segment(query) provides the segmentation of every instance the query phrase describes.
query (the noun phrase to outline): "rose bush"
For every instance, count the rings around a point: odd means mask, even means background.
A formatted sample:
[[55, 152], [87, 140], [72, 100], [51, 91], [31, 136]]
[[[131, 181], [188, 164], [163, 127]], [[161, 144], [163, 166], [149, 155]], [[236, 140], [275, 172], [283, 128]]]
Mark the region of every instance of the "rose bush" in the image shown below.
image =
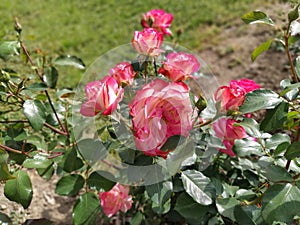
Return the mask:
[[[6, 61], [18, 54], [26, 58], [37, 77], [29, 79], [9, 68], [0, 68], [0, 100], [4, 107], [0, 115], [2, 127], [0, 134], [0, 179], [4, 184], [4, 196], [28, 209], [34, 193], [28, 171], [34, 169], [45, 180], [51, 179], [54, 173], [60, 176], [54, 191], [60, 195], [77, 197], [72, 216], [74, 225], [108, 224], [126, 222], [133, 224], [233, 224], [250, 225], [300, 224], [300, 137], [299, 126], [300, 120], [299, 93], [300, 61], [298, 56], [294, 60], [290, 50], [299, 38], [300, 31], [297, 20], [299, 16], [298, 6], [289, 13], [285, 32], [257, 47], [252, 54], [252, 61], [271, 46], [272, 42], [283, 45], [291, 70], [291, 76], [280, 83], [281, 93], [265, 89], [254, 81], [245, 79], [231, 81], [229, 86], [220, 86], [211, 98], [205, 96], [199, 84], [206, 75], [200, 66], [199, 59], [195, 54], [175, 47], [173, 43], [163, 44], [163, 40], [169, 37], [173, 16], [162, 10], [151, 10], [142, 17], [143, 31], [134, 31], [129, 53], [133, 60], [125, 60], [122, 54], [119, 62], [113, 62], [115, 66], [109, 69], [102, 66], [96, 68], [109, 75], [102, 77], [93, 70], [88, 70], [92, 75], [79, 84], [77, 93], [68, 89], [57, 90], [56, 85], [60, 66], [74, 66], [82, 70], [86, 65], [76, 56], [60, 56], [54, 59], [39, 51], [35, 56], [40, 63], [36, 64], [22, 40], [22, 28], [16, 19], [17, 40], [0, 43], [0, 58]], [[247, 24], [262, 23], [273, 26], [274, 22], [262, 11], [246, 13], [242, 18]], [[31, 219], [23, 224], [51, 224], [52, 221]], [[13, 224], [8, 215], [0, 212], [0, 223]], [[265, 110], [264, 114], [257, 123], [255, 112]], [[131, 54], [132, 48], [137, 52]]]

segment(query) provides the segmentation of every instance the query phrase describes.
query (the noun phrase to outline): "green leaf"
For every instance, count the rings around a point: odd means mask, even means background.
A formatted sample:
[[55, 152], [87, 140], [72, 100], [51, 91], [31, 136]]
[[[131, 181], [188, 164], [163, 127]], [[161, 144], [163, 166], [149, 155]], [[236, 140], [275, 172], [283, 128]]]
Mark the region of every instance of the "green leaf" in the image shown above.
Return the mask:
[[218, 211], [221, 215], [229, 218], [234, 221], [235, 221], [234, 212], [234, 208], [238, 205], [240, 204], [239, 201], [232, 197], [226, 198], [222, 198], [220, 197], [216, 199], [216, 206], [218, 210]]
[[100, 140], [96, 140], [88, 138], [89, 139], [84, 139], [78, 142], [77, 145], [80, 152], [84, 159], [91, 164], [95, 163], [100, 160], [105, 158], [107, 154], [107, 151], [105, 147]]
[[75, 204], [73, 210], [72, 216], [73, 218], [73, 223], [76, 225], [92, 225], [96, 224], [96, 221], [99, 215], [101, 209], [100, 206], [100, 201], [98, 197], [98, 196], [91, 192], [88, 192], [79, 197], [79, 198]]
[[114, 178], [112, 177], [114, 176], [105, 171], [101, 171], [101, 174], [103, 174], [105, 173], [105, 178], [104, 176], [100, 175], [100, 170], [99, 172], [95, 171], [96, 172], [91, 173], [88, 179], [87, 184], [89, 188], [94, 189], [99, 191], [101, 190], [108, 191], [112, 189], [115, 184], [115, 182], [111, 181], [114, 179], [107, 179], [106, 177], [110, 177]]
[[290, 139], [289, 135], [280, 133], [275, 133], [277, 134], [274, 134], [271, 138], [267, 139], [265, 143], [265, 147], [268, 149], [276, 149], [278, 145], [279, 145], [286, 142], [290, 143]]
[[257, 137], [255, 138], [261, 137], [261, 132], [259, 130], [259, 125], [254, 119], [250, 118], [243, 118], [245, 119], [237, 124], [237, 125], [242, 126], [245, 130], [248, 135], [252, 137]]
[[5, 214], [1, 212], [0, 213], [0, 225], [12, 225], [12, 222], [10, 218]]
[[287, 149], [286, 153], [284, 155], [287, 160], [293, 160], [295, 158], [300, 156], [300, 142], [293, 142]]
[[146, 186], [146, 191], [149, 197], [151, 198], [152, 202], [152, 207], [153, 211], [159, 215], [165, 214], [166, 213], [170, 210], [171, 204], [171, 196], [173, 187], [172, 186], [172, 182], [168, 181], [164, 181], [166, 182], [161, 182], [154, 184]]
[[243, 21], [247, 24], [251, 24], [260, 23], [266, 24], [274, 26], [274, 23], [271, 18], [267, 16], [264, 12], [260, 11], [253, 11], [245, 14], [241, 17]]
[[288, 183], [284, 184], [276, 184], [268, 188], [263, 197], [262, 202], [262, 215], [264, 219], [268, 224], [272, 224], [274, 221], [278, 221], [287, 223], [291, 223], [295, 215], [299, 214], [300, 202], [300, 191], [298, 187]]
[[142, 222], [144, 218], [143, 214], [141, 212], [137, 212], [132, 218], [130, 222], [130, 225], [140, 225]]
[[48, 155], [41, 153], [35, 153], [32, 158], [28, 158], [24, 161], [22, 165], [27, 168], [46, 168], [52, 165], [53, 161], [50, 159], [48, 159]]
[[280, 94], [280, 96], [286, 96], [286, 98], [290, 101], [295, 100], [298, 95], [299, 91], [300, 83], [291, 84], [291, 81], [289, 79], [285, 79], [280, 82], [280, 86], [283, 90], [284, 89]]
[[50, 89], [51, 88], [55, 88], [58, 80], [58, 76], [59, 76], [58, 72], [56, 68], [52, 66], [53, 67], [47, 67], [45, 70], [43, 77], [44, 81]]
[[10, 180], [7, 181], [4, 188], [4, 193], [6, 197], [10, 200], [18, 203], [22, 205], [24, 209], [28, 208], [31, 202], [32, 198], [32, 194], [33, 194], [31, 182], [30, 178], [26, 172], [24, 171], [18, 170], [20, 171], [17, 171], [12, 175], [16, 177], [16, 179]]
[[267, 110], [267, 112], [265, 116], [265, 119], [261, 122], [261, 126], [260, 127], [263, 131], [268, 132], [274, 131], [282, 127], [287, 118], [287, 115], [289, 107], [288, 103], [284, 102], [282, 102], [273, 109]]
[[45, 107], [41, 101], [37, 100], [26, 100], [23, 106], [24, 113], [30, 124], [33, 128], [34, 130], [38, 131], [43, 127], [45, 120], [46, 122]]
[[288, 173], [286, 169], [276, 165], [269, 165], [259, 172], [263, 175], [269, 180], [272, 182], [276, 182], [285, 181], [292, 182], [293, 180], [293, 178], [290, 173]]
[[184, 136], [176, 135], [174, 135], [167, 139], [167, 140], [161, 148], [160, 150], [165, 151], [173, 150], [175, 149], [184, 142], [185, 138]]
[[42, 177], [44, 179], [48, 180], [53, 176], [54, 172], [54, 164], [49, 165], [47, 168], [38, 168], [37, 171], [40, 177]]
[[0, 43], [0, 58], [6, 61], [6, 60], [10, 59], [8, 58], [15, 55], [19, 55], [20, 43], [17, 41], [5, 41]]
[[68, 55], [66, 56], [61, 56], [56, 59], [55, 59], [54, 63], [55, 65], [66, 66], [72, 66], [79, 69], [85, 69], [85, 65], [83, 61], [79, 58], [75, 56], [72, 56]]
[[258, 89], [253, 91], [246, 94], [246, 97], [244, 103], [240, 106], [239, 110], [243, 113], [247, 113], [254, 112], [261, 109], [271, 109], [275, 107], [282, 102], [282, 99], [280, 99], [278, 94], [270, 90]]
[[176, 201], [175, 208], [173, 208], [191, 224], [199, 224], [199, 221], [204, 222], [208, 218], [206, 214], [210, 211], [211, 207], [201, 205], [194, 201], [188, 194], [184, 193], [183, 193], [178, 196], [178, 197]]
[[212, 199], [209, 194], [206, 193], [207, 191], [208, 186], [210, 182], [210, 179], [202, 174], [201, 172], [194, 170], [185, 170], [187, 171], [183, 171], [181, 176], [184, 187], [187, 193], [198, 203], [204, 205], [208, 205], [212, 204]]
[[251, 60], [253, 61], [257, 60], [255, 59], [264, 52], [268, 50], [270, 47], [273, 41], [274, 40], [267, 40], [267, 41], [261, 44], [256, 48], [254, 50], [251, 55]]
[[189, 141], [175, 149], [174, 151], [170, 152], [166, 160], [166, 163], [167, 169], [170, 174], [174, 174], [178, 172], [180, 169], [184, 160], [192, 156], [194, 152], [194, 143], [190, 141]]
[[236, 139], [234, 143], [233, 150], [238, 156], [243, 157], [253, 155], [257, 155], [259, 156], [264, 154], [262, 147], [259, 143], [253, 140], [247, 139]]
[[65, 171], [70, 173], [71, 172], [80, 169], [84, 164], [82, 160], [77, 156], [77, 152], [75, 147], [72, 148], [67, 150], [64, 155], [62, 159], [59, 164], [63, 169]]
[[9, 179], [13, 179], [16, 178], [12, 176], [9, 171], [7, 163], [8, 157], [9, 156], [7, 152], [1, 149], [0, 150], [0, 181], [4, 181]]
[[262, 224], [261, 213], [261, 211], [257, 206], [253, 205], [247, 206], [236, 205], [234, 208], [234, 216], [238, 224], [257, 225]]
[[81, 175], [77, 174], [71, 174], [63, 177], [57, 182], [55, 192], [60, 195], [65, 195], [69, 196], [76, 195], [84, 185], [84, 179]]
[[40, 83], [34, 83], [29, 85], [24, 89], [28, 90], [37, 91], [43, 91], [48, 89], [46, 88], [48, 88], [46, 84], [44, 83], [38, 82]]

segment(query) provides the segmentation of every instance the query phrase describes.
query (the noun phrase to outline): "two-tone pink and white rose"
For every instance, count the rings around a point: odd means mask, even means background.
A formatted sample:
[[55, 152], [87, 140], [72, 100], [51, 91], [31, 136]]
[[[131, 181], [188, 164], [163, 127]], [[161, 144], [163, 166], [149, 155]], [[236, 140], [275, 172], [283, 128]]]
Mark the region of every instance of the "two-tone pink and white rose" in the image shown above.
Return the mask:
[[171, 25], [173, 19], [173, 15], [165, 12], [164, 10], [159, 9], [156, 9], [152, 10], [143, 15], [143, 17], [141, 23], [144, 28], [153, 28], [166, 35], [171, 35], [172, 33], [170, 29], [169, 28]]
[[130, 190], [128, 186], [122, 186], [121, 184], [117, 183], [110, 191], [104, 192], [99, 192], [99, 195], [100, 203], [106, 216], [111, 217], [116, 214], [120, 210], [125, 213], [126, 212], [132, 207], [132, 197], [133, 196], [129, 195], [129, 190]]
[[158, 72], [169, 78], [171, 80], [175, 82], [181, 81], [185, 81], [186, 79], [190, 78], [193, 73], [198, 71], [200, 68], [200, 64], [196, 57], [192, 54], [190, 54], [182, 52], [177, 52], [179, 53], [169, 53], [166, 58], [166, 59], [165, 63], [164, 61], [162, 67], [160, 67]]
[[119, 86], [117, 81], [113, 77], [109, 76], [105, 76], [102, 80], [94, 81], [87, 84], [85, 88], [86, 97], [86, 101], [81, 105], [80, 113], [84, 116], [91, 117], [96, 115], [100, 113], [104, 115], [108, 115], [115, 111], [117, 107], [119, 101], [121, 101], [123, 97], [123, 89]]
[[189, 132], [192, 128], [193, 116], [193, 109], [190, 101], [189, 92], [187, 85], [181, 82], [176, 83], [174, 82], [169, 82], [159, 79], [155, 79], [137, 92], [135, 98], [131, 104], [129, 105], [132, 118], [136, 147], [147, 155], [154, 156], [160, 156], [166, 158], [169, 152], [162, 151], [161, 148], [170, 137], [175, 135], [188, 136]]
[[225, 111], [238, 110], [239, 106], [241, 106], [245, 100], [245, 96], [247, 93], [260, 88], [260, 85], [259, 85], [252, 80], [246, 79], [242, 79], [238, 81], [237, 80], [233, 80], [231, 81], [229, 86], [222, 86], [218, 88], [214, 95], [214, 98], [216, 102], [220, 104], [220, 110], [224, 112]]
[[235, 156], [235, 154], [232, 149], [234, 145], [234, 141], [238, 139], [249, 138], [249, 136], [246, 132], [242, 126], [238, 125], [238, 123], [236, 120], [228, 118], [221, 118], [212, 124], [215, 135], [215, 136], [221, 139], [226, 149], [219, 149], [220, 152], [227, 154], [230, 156]]
[[134, 31], [134, 36], [132, 40], [132, 45], [133, 47], [138, 53], [143, 55], [155, 57], [159, 55], [163, 50], [161, 49], [160, 48], [162, 44], [163, 40], [163, 34], [160, 33], [156, 30], [152, 28], [145, 28], [142, 32], [138, 31]]
[[136, 73], [133, 69], [132, 65], [128, 62], [120, 62], [122, 63], [118, 63], [114, 68], [110, 69], [110, 75], [117, 81], [120, 86], [123, 84], [131, 85], [133, 82]]

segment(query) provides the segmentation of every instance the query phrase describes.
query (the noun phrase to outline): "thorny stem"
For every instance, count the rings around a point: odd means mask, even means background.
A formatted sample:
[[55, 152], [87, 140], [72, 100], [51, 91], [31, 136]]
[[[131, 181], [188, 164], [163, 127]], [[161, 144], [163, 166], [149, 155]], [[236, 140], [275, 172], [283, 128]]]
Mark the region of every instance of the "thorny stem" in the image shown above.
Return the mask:
[[27, 153], [23, 152], [23, 148], [22, 151], [17, 150], [10, 147], [6, 146], [2, 144], [0, 144], [0, 148], [4, 149], [4, 150], [18, 154], [23, 154], [29, 156]]
[[[68, 130], [65, 128], [60, 120], [54, 107], [50, 96], [47, 90], [45, 90], [45, 93], [46, 95], [51, 108], [54, 114], [56, 119], [58, 122], [60, 126], [63, 131], [62, 134], [66, 136], [69, 136]], [[26, 47], [20, 38], [19, 43], [20, 41], [20, 45], [26, 56], [32, 67], [35, 67], [35, 65]], [[42, 82], [44, 82], [43, 78], [42, 73], [39, 72], [37, 68], [34, 68], [35, 73], [36, 73]], [[19, 24], [17, 20], [17, 18], [15, 18], [15, 21], [16, 27], [20, 25]]]

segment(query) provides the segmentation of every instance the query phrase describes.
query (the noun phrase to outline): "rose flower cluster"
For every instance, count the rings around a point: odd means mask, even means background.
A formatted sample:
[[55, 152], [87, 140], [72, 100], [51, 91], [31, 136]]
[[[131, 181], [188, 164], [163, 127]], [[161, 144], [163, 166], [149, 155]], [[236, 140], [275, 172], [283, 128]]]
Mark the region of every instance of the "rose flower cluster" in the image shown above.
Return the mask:
[[[190, 132], [197, 121], [204, 121], [198, 118], [197, 108], [192, 105], [191, 100], [190, 90], [185, 81], [193, 78], [193, 74], [200, 70], [200, 63], [194, 55], [183, 52], [166, 52], [161, 48], [165, 36], [173, 35], [170, 28], [173, 19], [173, 15], [161, 10], [154, 9], [144, 14], [142, 18], [143, 31], [135, 31], [131, 43], [133, 48], [144, 61], [138, 63], [145, 67], [151, 63], [155, 72], [147, 72], [134, 70], [132, 62], [121, 62], [110, 69], [109, 74], [102, 79], [88, 83], [85, 88], [86, 100], [81, 106], [80, 112], [83, 116], [92, 117], [101, 114], [105, 116], [110, 115], [115, 112], [123, 98], [127, 89], [137, 84], [136, 78], [143, 78], [144, 82], [143, 86], [138, 89], [128, 106], [130, 117], [129, 125], [133, 135], [136, 147], [146, 155], [167, 158], [170, 151], [175, 149], [162, 150], [164, 145], [171, 136], [181, 136], [188, 137]], [[221, 86], [215, 93], [214, 98], [219, 113], [227, 114], [233, 111], [237, 111], [244, 101], [247, 93], [261, 87], [251, 80], [243, 79], [239, 81], [232, 80], [229, 86]], [[238, 125], [236, 118], [228, 118], [221, 117], [211, 124], [216, 136], [223, 141], [224, 148], [218, 150], [230, 156], [236, 155], [232, 149], [235, 140], [249, 137], [242, 126]], [[105, 213], [109, 218], [120, 210], [125, 212], [131, 208], [132, 200], [127, 187], [117, 184], [110, 192], [101, 192], [99, 196]], [[158, 63], [157, 59], [164, 53], [163, 60]], [[197, 101], [197, 95], [194, 100]]]

